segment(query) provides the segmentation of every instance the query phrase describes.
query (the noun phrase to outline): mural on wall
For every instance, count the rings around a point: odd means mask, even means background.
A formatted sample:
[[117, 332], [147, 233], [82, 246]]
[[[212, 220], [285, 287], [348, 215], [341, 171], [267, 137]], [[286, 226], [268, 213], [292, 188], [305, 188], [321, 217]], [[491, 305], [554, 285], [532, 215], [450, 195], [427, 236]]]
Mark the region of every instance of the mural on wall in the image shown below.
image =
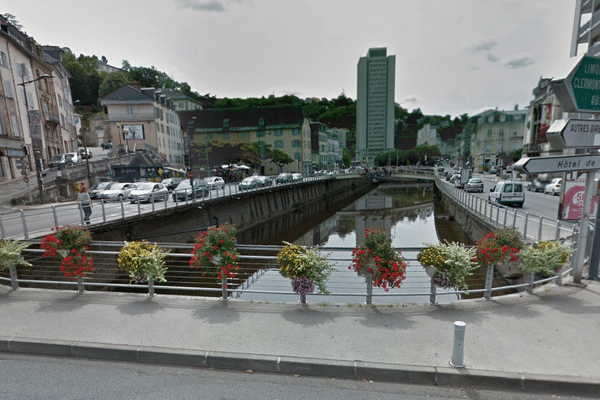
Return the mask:
[[140, 124], [136, 125], [123, 125], [123, 140], [145, 140], [144, 126]]
[[[562, 220], [581, 220], [585, 193], [586, 180], [578, 179], [576, 180], [570, 180], [566, 182], [564, 200]], [[593, 197], [590, 212], [590, 217], [595, 218], [599, 198], [596, 196]]]

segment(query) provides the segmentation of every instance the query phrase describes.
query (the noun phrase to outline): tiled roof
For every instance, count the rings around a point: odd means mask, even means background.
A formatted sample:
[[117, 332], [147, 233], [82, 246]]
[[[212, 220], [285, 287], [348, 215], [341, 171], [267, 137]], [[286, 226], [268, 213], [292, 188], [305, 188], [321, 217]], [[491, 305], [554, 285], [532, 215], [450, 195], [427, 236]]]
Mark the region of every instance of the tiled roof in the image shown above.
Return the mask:
[[154, 98], [145, 94], [141, 91], [129, 85], [126, 85], [121, 87], [113, 92], [102, 98], [101, 102], [103, 105], [108, 103], [108, 104], [116, 102], [118, 103], [125, 102], [137, 103], [142, 102], [154, 102]]
[[253, 107], [241, 109], [237, 108], [215, 109], [209, 109], [189, 111], [182, 111], [178, 112], [182, 126], [187, 127], [193, 116], [196, 117], [195, 129], [216, 129], [223, 128], [223, 120], [229, 119], [229, 130], [235, 130], [241, 128], [259, 128], [261, 117], [264, 122], [264, 127], [287, 126], [295, 125], [300, 127], [304, 120], [304, 114], [300, 105], [288, 105], [281, 106]]

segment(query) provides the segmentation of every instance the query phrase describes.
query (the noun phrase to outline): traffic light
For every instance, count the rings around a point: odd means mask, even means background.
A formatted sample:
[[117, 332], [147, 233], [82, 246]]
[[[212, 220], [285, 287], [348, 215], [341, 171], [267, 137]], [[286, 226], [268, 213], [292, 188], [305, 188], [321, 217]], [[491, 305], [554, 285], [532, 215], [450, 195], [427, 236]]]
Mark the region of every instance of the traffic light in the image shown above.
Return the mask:
[[190, 166], [190, 158], [189, 154], [184, 154], [184, 165], [188, 167]]

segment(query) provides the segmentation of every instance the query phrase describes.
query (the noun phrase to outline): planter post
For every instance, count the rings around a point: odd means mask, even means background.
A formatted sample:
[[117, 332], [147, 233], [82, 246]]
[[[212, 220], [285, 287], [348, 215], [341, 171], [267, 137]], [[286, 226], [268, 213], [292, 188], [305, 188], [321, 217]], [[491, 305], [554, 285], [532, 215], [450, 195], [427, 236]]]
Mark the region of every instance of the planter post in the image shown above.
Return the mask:
[[436, 305], [438, 304], [436, 300], [436, 286], [431, 279], [430, 286], [430, 295], [429, 304]]
[[148, 294], [151, 298], [152, 297], [155, 295], [154, 282], [152, 278], [148, 277]]
[[302, 304], [306, 304], [306, 294], [300, 294], [300, 303]]
[[11, 287], [14, 291], [15, 290], [19, 288], [18, 282], [18, 278], [17, 274], [16, 265], [11, 265], [13, 264], [9, 265], [9, 270], [11, 282]]
[[527, 292], [531, 294], [533, 292], [534, 280], [534, 272], [529, 272], [527, 277], [527, 281], [528, 285], [527, 288]]
[[490, 300], [492, 295], [494, 267], [493, 265], [488, 265], [487, 267], [485, 285], [485, 290], [484, 295], [485, 299]]
[[222, 290], [222, 300], [227, 301], [228, 299], [227, 282], [227, 278], [223, 273], [223, 276], [221, 280]]
[[79, 276], [77, 276], [77, 281], [78, 291], [79, 293], [83, 293], [85, 290], [83, 277]]
[[367, 282], [367, 288], [366, 305], [370, 306], [371, 304], [372, 306], [372, 292], [373, 288], [372, 281], [373, 279], [372, 274], [368, 273], [368, 276], [366, 280]]

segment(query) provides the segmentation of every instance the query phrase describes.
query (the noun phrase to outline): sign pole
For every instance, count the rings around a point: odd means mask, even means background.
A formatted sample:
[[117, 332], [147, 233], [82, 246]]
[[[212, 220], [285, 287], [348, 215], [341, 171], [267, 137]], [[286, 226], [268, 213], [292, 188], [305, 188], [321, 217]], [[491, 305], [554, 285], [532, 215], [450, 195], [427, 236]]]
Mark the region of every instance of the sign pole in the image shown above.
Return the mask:
[[595, 170], [586, 171], [586, 185], [583, 208], [582, 211], [581, 223], [578, 241], [577, 252], [575, 257], [574, 272], [574, 283], [581, 283], [584, 262], [587, 244], [587, 240], [589, 233], [590, 210], [594, 191], [594, 184]]

